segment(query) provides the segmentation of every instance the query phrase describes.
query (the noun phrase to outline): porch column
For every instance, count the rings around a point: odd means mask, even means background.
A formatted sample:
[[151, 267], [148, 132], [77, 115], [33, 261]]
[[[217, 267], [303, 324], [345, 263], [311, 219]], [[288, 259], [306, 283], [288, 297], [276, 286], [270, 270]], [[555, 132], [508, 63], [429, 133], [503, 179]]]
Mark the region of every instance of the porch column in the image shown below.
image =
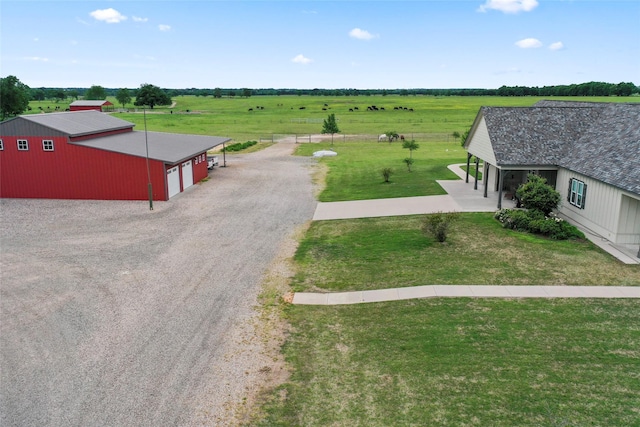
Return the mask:
[[503, 185], [504, 171], [500, 169], [498, 170], [499, 174], [499, 183], [498, 200], [497, 209], [502, 209], [503, 188]]
[[479, 159], [476, 155], [475, 162], [475, 175], [474, 190], [477, 190], [478, 186], [478, 179], [479, 169], [478, 171], [479, 165]]
[[469, 181], [469, 173], [470, 163], [470, 159], [472, 155], [469, 152], [467, 155], [467, 161], [466, 176], [465, 183], [468, 183]]
[[484, 196], [484, 198], [487, 198], [488, 194], [488, 188], [487, 190], [488, 184], [488, 170], [491, 166], [485, 160], [483, 170]]

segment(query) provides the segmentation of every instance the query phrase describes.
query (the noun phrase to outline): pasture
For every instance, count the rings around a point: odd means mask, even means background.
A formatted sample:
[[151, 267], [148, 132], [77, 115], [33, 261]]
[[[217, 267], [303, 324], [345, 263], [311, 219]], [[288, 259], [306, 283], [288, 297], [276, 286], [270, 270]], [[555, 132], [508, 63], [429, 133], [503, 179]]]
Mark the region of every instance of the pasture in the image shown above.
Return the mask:
[[[147, 128], [153, 131], [213, 135], [230, 137], [236, 142], [277, 138], [281, 135], [302, 135], [321, 133], [323, 120], [331, 113], [335, 114], [342, 135], [363, 135], [362, 140], [377, 141], [377, 135], [393, 130], [408, 137], [413, 136], [417, 140], [453, 141], [451, 134], [455, 131], [462, 133], [470, 127], [480, 107], [484, 105], [499, 106], [529, 106], [543, 98], [533, 97], [442, 97], [420, 96], [351, 96], [341, 97], [309, 96], [261, 96], [225, 98], [181, 96], [173, 98], [175, 107], [156, 107], [147, 114]], [[31, 101], [31, 113], [38, 113], [41, 106], [44, 111], [54, 111], [57, 106], [63, 111], [68, 107], [70, 101], [57, 103], [50, 101]], [[136, 130], [144, 130], [144, 119], [140, 109], [136, 112], [113, 113], [118, 117], [136, 123]], [[637, 102], [637, 98], [613, 97], [568, 98], [554, 98], [580, 101]], [[111, 97], [111, 101], [116, 109], [122, 109], [116, 99]], [[135, 112], [136, 107], [129, 103], [125, 108]], [[366, 111], [369, 106], [376, 106], [379, 111]]]

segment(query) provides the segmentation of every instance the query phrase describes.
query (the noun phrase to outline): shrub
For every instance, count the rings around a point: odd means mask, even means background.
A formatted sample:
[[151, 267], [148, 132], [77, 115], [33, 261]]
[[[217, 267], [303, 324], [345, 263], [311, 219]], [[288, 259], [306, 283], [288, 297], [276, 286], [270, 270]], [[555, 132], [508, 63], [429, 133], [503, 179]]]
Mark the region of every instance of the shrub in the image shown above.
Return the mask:
[[528, 182], [521, 185], [516, 192], [516, 196], [525, 208], [542, 211], [545, 215], [549, 215], [557, 206], [560, 201], [560, 194], [552, 187], [546, 183], [546, 179], [534, 174], [528, 174]]
[[545, 216], [541, 211], [535, 210], [503, 209], [495, 213], [495, 218], [502, 223], [503, 227], [515, 230], [529, 232], [535, 234], [543, 235], [555, 240], [564, 240], [574, 238], [584, 238], [584, 234], [574, 226], [552, 214]]
[[455, 213], [445, 213], [440, 212], [426, 216], [422, 223], [422, 232], [433, 237], [439, 242], [445, 242], [447, 238], [450, 225], [457, 217]]
[[411, 166], [414, 162], [414, 159], [410, 158], [405, 158], [403, 161], [407, 166], [409, 172], [411, 172]]
[[223, 149], [222, 151], [227, 152], [236, 152], [250, 147], [257, 144], [259, 142], [255, 141], [246, 141], [248, 142], [240, 143], [235, 143], [228, 146]]
[[393, 173], [393, 172], [392, 168], [383, 168], [381, 171], [381, 173], [386, 183], [388, 183], [390, 179], [390, 177]]

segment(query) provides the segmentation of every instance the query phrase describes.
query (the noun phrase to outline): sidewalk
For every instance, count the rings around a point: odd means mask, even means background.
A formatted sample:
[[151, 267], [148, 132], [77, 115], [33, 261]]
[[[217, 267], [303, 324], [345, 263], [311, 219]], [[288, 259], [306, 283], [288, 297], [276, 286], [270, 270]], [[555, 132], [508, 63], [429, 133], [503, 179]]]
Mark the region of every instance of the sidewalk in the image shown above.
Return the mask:
[[640, 287], [606, 286], [499, 286], [437, 285], [362, 291], [330, 293], [294, 293], [293, 304], [302, 305], [340, 305], [403, 300], [417, 298], [455, 297], [494, 298], [640, 298]]

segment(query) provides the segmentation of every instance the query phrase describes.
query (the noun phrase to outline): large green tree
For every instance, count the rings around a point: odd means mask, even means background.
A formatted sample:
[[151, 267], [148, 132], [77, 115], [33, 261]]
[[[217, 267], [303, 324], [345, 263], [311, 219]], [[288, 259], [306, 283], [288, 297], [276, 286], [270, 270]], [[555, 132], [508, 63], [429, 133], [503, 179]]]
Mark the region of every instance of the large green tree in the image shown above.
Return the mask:
[[154, 85], [148, 84], [142, 84], [138, 90], [136, 95], [136, 99], [133, 105], [140, 106], [148, 106], [152, 109], [157, 105], [170, 105], [172, 101], [169, 95], [164, 91], [160, 88]]
[[10, 75], [4, 78], [0, 78], [0, 107], [2, 120], [22, 113], [27, 109], [29, 102], [31, 91], [29, 87], [21, 82], [18, 78], [12, 75]]
[[333, 114], [329, 114], [328, 118], [324, 121], [323, 125], [322, 134], [331, 134], [332, 137], [331, 142], [333, 145], [333, 135], [340, 132], [335, 118], [335, 114], [331, 113]]
[[101, 86], [97, 85], [93, 85], [85, 92], [84, 99], [89, 100], [105, 100], [107, 96], [105, 88]]
[[123, 108], [125, 108], [126, 104], [130, 103], [132, 99], [129, 92], [127, 88], [121, 88], [117, 93], [116, 98]]

